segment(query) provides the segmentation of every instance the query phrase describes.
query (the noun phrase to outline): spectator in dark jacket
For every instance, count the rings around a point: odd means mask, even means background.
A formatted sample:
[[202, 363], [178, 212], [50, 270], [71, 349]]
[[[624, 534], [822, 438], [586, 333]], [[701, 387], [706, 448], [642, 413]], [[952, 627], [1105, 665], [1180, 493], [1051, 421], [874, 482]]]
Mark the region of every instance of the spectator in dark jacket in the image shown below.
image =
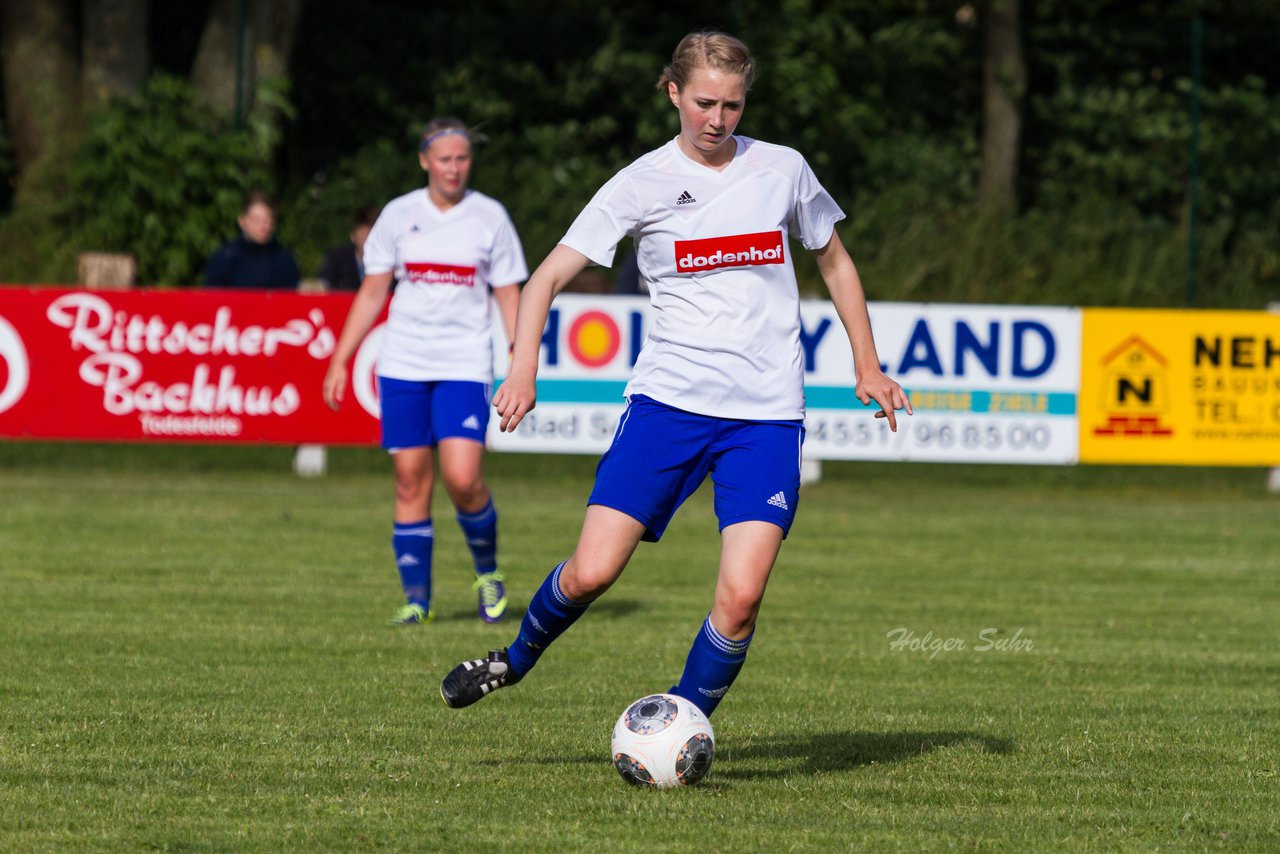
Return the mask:
[[363, 253], [365, 242], [380, 212], [379, 207], [374, 206], [359, 209], [353, 218], [349, 241], [329, 249], [316, 277], [323, 280], [329, 290], [350, 291], [358, 290], [364, 275]]
[[300, 279], [299, 269], [292, 253], [278, 242], [275, 236], [276, 209], [273, 200], [260, 192], [252, 192], [246, 197], [238, 222], [241, 232], [239, 236], [217, 250], [209, 259], [205, 274], [205, 286], [210, 287], [239, 288], [296, 289]]

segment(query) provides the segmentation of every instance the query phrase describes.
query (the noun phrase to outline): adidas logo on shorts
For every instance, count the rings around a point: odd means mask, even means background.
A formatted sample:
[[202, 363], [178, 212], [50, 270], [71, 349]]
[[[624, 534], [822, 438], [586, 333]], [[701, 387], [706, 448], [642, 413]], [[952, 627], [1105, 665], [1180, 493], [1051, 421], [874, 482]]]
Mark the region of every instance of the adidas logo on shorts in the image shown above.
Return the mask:
[[780, 508], [784, 510], [789, 510], [784, 493], [780, 491], [767, 500], [767, 504]]
[[696, 203], [696, 199], [685, 189], [678, 198], [676, 204], [681, 205]]
[[474, 430], [478, 430], [480, 426], [478, 418], [473, 414], [467, 417], [462, 423], [463, 428]]

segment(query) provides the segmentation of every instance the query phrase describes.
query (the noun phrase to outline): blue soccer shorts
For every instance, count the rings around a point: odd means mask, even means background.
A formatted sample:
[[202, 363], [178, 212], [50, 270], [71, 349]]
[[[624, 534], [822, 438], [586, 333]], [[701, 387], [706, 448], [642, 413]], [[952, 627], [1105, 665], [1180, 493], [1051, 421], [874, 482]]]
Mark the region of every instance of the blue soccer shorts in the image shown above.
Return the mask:
[[805, 433], [802, 421], [763, 421], [717, 418], [676, 409], [641, 395], [633, 395], [623, 413], [611, 445], [598, 463], [595, 486], [587, 502], [616, 509], [646, 525], [643, 540], [658, 542], [678, 507], [711, 475], [714, 487], [714, 508], [721, 529], [742, 521], [764, 521], [778, 525], [786, 536], [794, 520], [799, 495], [801, 450]]
[[489, 417], [490, 386], [484, 383], [469, 381], [413, 381], [377, 376], [381, 413], [382, 447], [390, 451], [406, 448], [437, 445], [441, 439], [462, 438], [484, 443]]

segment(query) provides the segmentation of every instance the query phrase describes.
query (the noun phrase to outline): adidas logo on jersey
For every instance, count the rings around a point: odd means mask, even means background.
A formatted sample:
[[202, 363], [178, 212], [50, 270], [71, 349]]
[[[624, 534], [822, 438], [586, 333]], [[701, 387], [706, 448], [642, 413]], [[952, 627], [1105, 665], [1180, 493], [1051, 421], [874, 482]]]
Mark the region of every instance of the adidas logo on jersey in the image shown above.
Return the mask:
[[782, 234], [781, 230], [777, 231], [691, 240], [678, 240], [674, 242], [676, 265], [679, 272], [699, 272], [728, 267], [769, 265], [785, 263]]
[[462, 423], [461, 427], [472, 430], [478, 430], [480, 427], [480, 422], [476, 415], [472, 414], [467, 417]]
[[780, 491], [767, 500], [767, 504], [780, 508], [784, 510], [789, 510], [784, 493]]
[[676, 204], [681, 205], [696, 203], [696, 199], [686, 190], [679, 195]]

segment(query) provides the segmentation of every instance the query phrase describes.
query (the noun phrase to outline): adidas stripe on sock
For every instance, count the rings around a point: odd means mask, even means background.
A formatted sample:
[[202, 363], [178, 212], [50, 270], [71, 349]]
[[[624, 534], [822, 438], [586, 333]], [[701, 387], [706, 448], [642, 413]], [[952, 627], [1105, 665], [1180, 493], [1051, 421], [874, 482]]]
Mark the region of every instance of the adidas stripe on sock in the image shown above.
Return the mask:
[[473, 559], [476, 573], [480, 574], [491, 573], [497, 568], [497, 528], [498, 514], [491, 498], [487, 505], [476, 513], [468, 514], [457, 511], [457, 521], [462, 530]]
[[405, 596], [408, 602], [419, 605], [428, 610], [431, 598], [431, 570], [433, 546], [433, 528], [431, 519], [427, 518], [418, 522], [393, 524], [392, 545]]
[[536, 663], [548, 646], [573, 624], [585, 611], [590, 603], [580, 604], [569, 600], [563, 593], [559, 585], [559, 578], [564, 565], [563, 561], [549, 574], [531, 600], [516, 638], [508, 649], [509, 663], [513, 671], [521, 676], [525, 675]]
[[697, 706], [709, 717], [729, 690], [745, 662], [746, 655], [754, 633], [741, 640], [731, 640], [718, 633], [707, 616], [692, 645], [680, 681], [672, 692], [685, 698]]

